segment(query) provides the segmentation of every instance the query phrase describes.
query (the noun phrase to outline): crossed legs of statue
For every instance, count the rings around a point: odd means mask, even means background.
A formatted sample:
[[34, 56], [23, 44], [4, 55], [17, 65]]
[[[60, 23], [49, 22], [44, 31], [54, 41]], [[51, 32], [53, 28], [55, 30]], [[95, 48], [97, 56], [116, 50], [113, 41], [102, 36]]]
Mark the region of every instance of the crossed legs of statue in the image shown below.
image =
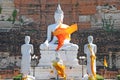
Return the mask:
[[[64, 44], [60, 49], [61, 50], [78, 50], [78, 45], [71, 43], [66, 43], [68, 44]], [[45, 44], [41, 44], [40, 49], [43, 50], [55, 50], [57, 48], [57, 44], [49, 44], [48, 48]]]

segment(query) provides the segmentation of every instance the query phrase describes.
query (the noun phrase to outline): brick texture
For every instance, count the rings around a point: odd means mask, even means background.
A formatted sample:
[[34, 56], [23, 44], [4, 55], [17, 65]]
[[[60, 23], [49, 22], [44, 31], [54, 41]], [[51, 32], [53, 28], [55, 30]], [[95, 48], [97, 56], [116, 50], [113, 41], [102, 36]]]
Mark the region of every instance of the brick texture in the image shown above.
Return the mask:
[[[54, 13], [57, 7], [58, 1], [59, 0], [14, 0], [15, 6], [20, 10], [19, 15], [24, 15], [28, 17], [29, 18], [33, 18], [37, 25], [34, 25], [26, 27], [25, 26], [20, 30], [23, 30], [19, 33], [23, 36], [23, 38], [20, 39], [24, 39], [24, 34], [25, 35], [30, 35], [32, 39], [31, 43], [33, 43], [34, 44], [37, 50], [40, 50], [36, 47], [39, 47], [40, 44], [44, 42], [46, 38], [47, 28], [49, 24], [51, 24], [55, 23], [54, 18]], [[109, 0], [111, 1], [105, 0], [60, 0], [60, 4], [62, 9], [64, 12], [64, 23], [70, 25], [74, 23], [77, 23], [78, 25], [78, 31], [76, 31], [73, 35], [72, 33], [72, 38], [71, 42], [75, 43], [79, 45], [80, 45], [80, 50], [79, 50], [82, 54], [83, 48], [82, 50], [83, 45], [81, 44], [85, 44], [87, 41], [87, 36], [91, 34], [97, 37], [95, 41], [98, 44], [102, 42], [102, 37], [100, 38], [98, 38], [97, 34], [100, 35], [99, 32], [94, 32], [94, 33], [90, 31], [86, 32], [81, 32], [81, 30], [91, 29], [91, 23], [89, 22], [79, 22], [79, 16], [82, 15], [92, 15], [96, 14], [96, 6], [99, 5], [103, 5], [108, 3], [109, 4], [115, 4], [118, 9], [120, 9], [119, 3], [120, 3], [118, 0]], [[98, 46], [100, 50], [101, 51], [105, 52], [109, 49], [103, 49], [106, 48], [102, 46]], [[20, 42], [23, 43], [23, 41]], [[39, 54], [39, 51], [38, 52]]]

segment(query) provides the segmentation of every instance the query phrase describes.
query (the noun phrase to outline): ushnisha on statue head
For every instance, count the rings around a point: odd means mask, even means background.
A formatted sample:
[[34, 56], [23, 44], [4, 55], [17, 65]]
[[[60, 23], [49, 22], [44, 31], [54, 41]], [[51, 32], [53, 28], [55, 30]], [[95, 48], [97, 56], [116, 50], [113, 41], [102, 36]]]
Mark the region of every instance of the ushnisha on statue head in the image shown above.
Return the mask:
[[63, 23], [64, 13], [61, 8], [60, 4], [59, 3], [56, 11], [55, 10], [54, 18], [56, 23]]

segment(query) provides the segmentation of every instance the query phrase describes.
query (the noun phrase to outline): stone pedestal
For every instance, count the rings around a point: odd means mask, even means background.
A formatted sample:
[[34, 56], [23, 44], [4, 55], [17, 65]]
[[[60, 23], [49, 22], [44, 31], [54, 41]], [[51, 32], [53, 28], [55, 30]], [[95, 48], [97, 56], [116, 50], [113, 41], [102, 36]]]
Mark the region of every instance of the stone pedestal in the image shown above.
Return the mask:
[[40, 58], [38, 66], [51, 66], [51, 62], [54, 60], [55, 60], [57, 53], [58, 55], [61, 59], [62, 59], [64, 64], [67, 66], [74, 67], [74, 66], [78, 66], [79, 65], [78, 62], [77, 55], [78, 51], [76, 50], [72, 51], [68, 50], [70, 51], [61, 50], [57, 52], [55, 51], [40, 51], [41, 55], [41, 60]]
[[[86, 74], [86, 66], [85, 65], [83, 65], [83, 68], [82, 68], [82, 65], [79, 65], [80, 66], [72, 67], [71, 69], [70, 67], [66, 67], [65, 72], [66, 73], [66, 78], [67, 78], [67, 80], [82, 80], [82, 71], [83, 71], [83, 75]], [[51, 72], [52, 68], [49, 67], [37, 67], [35, 68], [35, 77], [37, 80], [50, 80], [50, 78], [53, 78], [53, 74], [52, 73], [50, 73]], [[31, 68], [31, 73], [30, 74], [33, 75], [33, 68]], [[83, 70], [82, 69], [83, 69]]]
[[[36, 79], [41, 79], [41, 80], [45, 79], [49, 79], [54, 77], [56, 76], [52, 73], [50, 72], [53, 71], [52, 65], [51, 65], [53, 60], [55, 60], [56, 56], [58, 56], [63, 60], [63, 64], [66, 66], [65, 71], [67, 78], [67, 80], [72, 79], [76, 80], [80, 80], [82, 77], [82, 67], [83, 66], [79, 65], [78, 61], [77, 56], [78, 51], [76, 50], [61, 50], [57, 52], [53, 50], [54, 51], [50, 50], [52, 51], [48, 50], [49, 51], [45, 50], [41, 50], [40, 52], [41, 56], [41, 59], [39, 61], [38, 67], [36, 67], [35, 71], [35, 75]], [[86, 69], [85, 70], [86, 72]]]

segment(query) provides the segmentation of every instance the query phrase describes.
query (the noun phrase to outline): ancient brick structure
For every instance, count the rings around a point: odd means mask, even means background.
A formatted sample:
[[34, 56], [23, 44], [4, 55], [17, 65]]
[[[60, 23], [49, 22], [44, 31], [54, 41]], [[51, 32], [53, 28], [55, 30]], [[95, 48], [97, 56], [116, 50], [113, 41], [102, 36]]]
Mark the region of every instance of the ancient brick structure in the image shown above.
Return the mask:
[[[18, 10], [19, 8], [18, 16], [20, 17], [16, 18], [19, 20], [21, 16], [25, 16], [28, 18], [33, 18], [34, 22], [28, 25], [24, 25], [17, 27], [16, 28], [16, 24], [9, 32], [0, 32], [0, 51], [3, 52], [9, 52], [12, 57], [12, 55], [17, 56], [21, 56], [20, 48], [21, 46], [24, 42], [24, 36], [26, 35], [30, 35], [31, 37], [31, 42], [34, 46], [35, 50], [35, 54], [39, 55], [40, 57], [39, 46], [42, 42], [43, 43], [46, 38], [46, 34], [47, 28], [48, 25], [54, 23], [54, 12], [56, 9], [58, 2], [58, 0], [14, 0], [15, 6]], [[74, 23], [77, 23], [78, 25], [78, 31], [76, 31], [73, 35], [72, 33], [72, 38], [71, 42], [79, 45], [79, 51], [78, 56], [83, 55], [84, 55], [83, 51], [83, 47], [87, 42], [87, 36], [89, 35], [93, 35], [94, 37], [94, 42], [98, 47], [98, 51], [97, 53], [99, 60], [103, 61], [103, 55], [108, 56], [108, 54], [111, 50], [114, 54], [112, 55], [115, 56], [116, 52], [120, 52], [120, 46], [119, 48], [120, 42], [120, 31], [119, 29], [112, 32], [107, 32], [103, 29], [99, 28], [91, 28], [92, 24], [88, 21], [84, 22], [80, 22], [79, 16], [84, 15], [93, 15], [97, 12], [96, 10], [96, 6], [99, 5], [104, 5], [108, 4], [115, 5], [120, 11], [120, 1], [118, 0], [60, 0], [60, 3], [65, 15], [64, 22], [66, 24], [70, 25]], [[119, 55], [115, 57], [117, 58], [115, 59], [119, 59]]]
[[[34, 19], [34, 23], [27, 25], [20, 26], [18, 29], [11, 29], [11, 31], [7, 33], [1, 33], [1, 38], [3, 38], [3, 41], [1, 41], [1, 45], [2, 45], [1, 51], [10, 51], [10, 53], [14, 54], [20, 54], [20, 47], [24, 42], [24, 36], [26, 35], [30, 35], [31, 37], [31, 43], [34, 44], [36, 54], [39, 54], [39, 45], [44, 42], [45, 38], [46, 40], [46, 35], [47, 27], [48, 25], [54, 23], [54, 18], [53, 16], [57, 6], [58, 2], [58, 0], [19, 0], [14, 0], [15, 6], [19, 10], [18, 17], [25, 16], [29, 18], [29, 17]], [[106, 53], [114, 46], [118, 47], [115, 45], [119, 43], [119, 35], [114, 34], [118, 32], [108, 33], [103, 30], [95, 29], [89, 29], [91, 28], [91, 24], [89, 21], [83, 22], [79, 22], [79, 16], [82, 15], [91, 15], [96, 13], [96, 6], [99, 5], [110, 4], [117, 5], [115, 6], [119, 9], [120, 6], [119, 5], [120, 2], [117, 0], [106, 1], [104, 0], [93, 0], [89, 1], [77, 0], [60, 0], [60, 3], [65, 15], [64, 22], [65, 23], [69, 25], [76, 23], [78, 24], [78, 31], [73, 34], [72, 36], [72, 40], [71, 42], [78, 44], [80, 48], [79, 50], [79, 54], [83, 54], [83, 46], [86, 42], [87, 36], [91, 34], [92, 35], [95, 37], [95, 43], [98, 44], [98, 49], [99, 47], [98, 53]], [[8, 43], [10, 43], [8, 47], [7, 48], [5, 45]], [[6, 34], [8, 36], [2, 36], [2, 34]], [[111, 39], [113, 43], [108, 45], [108, 43], [111, 43]], [[108, 37], [105, 36], [110, 36]], [[10, 40], [8, 41], [5, 40]], [[19, 18], [18, 19], [19, 21]], [[118, 31], [119, 33], [119, 30]]]
[[[58, 0], [28, 0], [30, 1], [26, 0], [15, 0], [15, 6], [18, 10], [19, 8], [19, 16], [23, 15], [24, 17], [24, 15], [28, 17], [32, 17], [34, 20], [36, 25], [31, 25], [33, 26], [29, 25], [32, 27], [27, 27], [27, 29], [29, 28], [28, 32], [32, 32], [32, 35], [36, 34], [36, 38], [34, 35], [35, 38], [32, 39], [40, 39], [35, 41], [40, 44], [43, 43], [46, 37], [46, 33], [47, 27], [48, 25], [54, 23], [54, 12], [56, 9], [58, 2], [59, 4]], [[76, 38], [81, 35], [78, 33], [80, 33], [82, 29], [89, 29], [91, 27], [91, 23], [88, 21], [84, 22], [80, 22], [79, 17], [81, 15], [94, 15], [96, 12], [96, 6], [101, 5], [109, 4], [114, 5], [119, 9], [120, 6], [119, 5], [120, 2], [117, 0], [113, 0], [109, 1], [105, 0], [91, 0], [89, 1], [85, 0], [86, 1], [81, 0], [60, 0], [60, 3], [65, 15], [64, 22], [65, 23], [69, 25], [74, 24], [72, 23], [77, 23], [78, 25], [79, 30], [75, 33], [72, 35], [74, 35], [72, 39], [73, 42], [79, 44], [79, 40], [77, 39]], [[26, 26], [22, 26], [22, 29], [26, 30]], [[32, 29], [33, 31], [33, 32], [31, 31]]]

